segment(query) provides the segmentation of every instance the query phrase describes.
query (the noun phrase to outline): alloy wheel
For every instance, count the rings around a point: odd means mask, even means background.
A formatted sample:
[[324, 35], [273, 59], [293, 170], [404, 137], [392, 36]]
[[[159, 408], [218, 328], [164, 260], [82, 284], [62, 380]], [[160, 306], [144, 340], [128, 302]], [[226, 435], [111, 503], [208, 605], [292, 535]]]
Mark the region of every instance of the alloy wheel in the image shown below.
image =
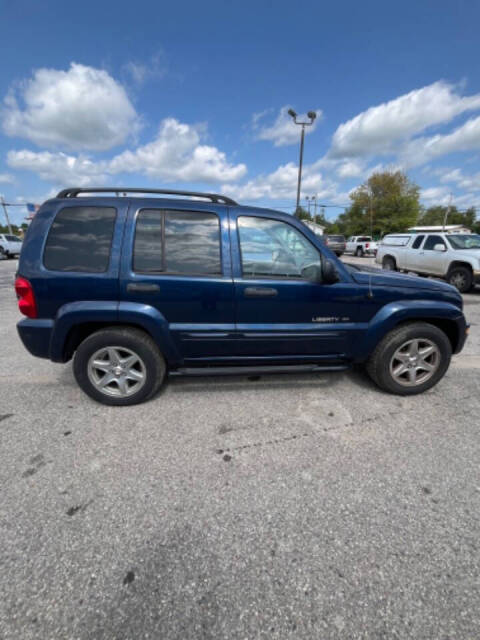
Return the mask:
[[102, 393], [109, 396], [126, 397], [138, 392], [144, 385], [147, 377], [145, 364], [138, 354], [128, 348], [117, 346], [110, 346], [98, 350], [89, 358], [87, 369], [88, 377], [93, 386]]
[[438, 346], [431, 340], [424, 338], [418, 338], [409, 340], [401, 345], [395, 352], [392, 357], [390, 363], [390, 373], [395, 382], [403, 386], [418, 386], [428, 381], [436, 372], [440, 366], [441, 356]]

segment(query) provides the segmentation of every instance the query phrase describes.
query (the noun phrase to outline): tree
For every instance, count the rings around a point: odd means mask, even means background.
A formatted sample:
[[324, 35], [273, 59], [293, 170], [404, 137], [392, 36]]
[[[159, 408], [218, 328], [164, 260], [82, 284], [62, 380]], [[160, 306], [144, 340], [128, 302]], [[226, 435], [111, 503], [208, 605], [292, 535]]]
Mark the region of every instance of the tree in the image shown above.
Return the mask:
[[446, 213], [448, 213], [446, 224], [461, 224], [471, 229], [476, 228], [476, 211], [475, 207], [471, 207], [463, 212], [459, 211], [456, 206], [446, 207], [448, 206], [432, 206], [425, 210], [423, 210], [419, 219], [418, 224], [423, 226], [432, 225], [443, 225], [444, 223]]
[[339, 231], [347, 236], [367, 234], [377, 237], [381, 237], [387, 233], [403, 231], [416, 224], [420, 210], [419, 197], [419, 187], [408, 178], [406, 174], [400, 171], [386, 171], [372, 174], [367, 181], [350, 194], [352, 203], [348, 209], [338, 217], [336, 222]]

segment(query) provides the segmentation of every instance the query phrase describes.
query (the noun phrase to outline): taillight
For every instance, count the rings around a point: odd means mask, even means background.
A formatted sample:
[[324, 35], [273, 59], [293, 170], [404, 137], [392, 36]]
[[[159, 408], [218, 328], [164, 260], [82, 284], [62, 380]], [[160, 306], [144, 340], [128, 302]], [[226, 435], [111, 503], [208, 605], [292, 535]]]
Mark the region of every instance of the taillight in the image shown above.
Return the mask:
[[17, 277], [15, 283], [15, 289], [18, 300], [18, 306], [21, 313], [30, 318], [37, 318], [37, 308], [33, 288], [30, 282], [26, 279], [21, 277]]
[[369, 245], [368, 241], [365, 245], [365, 246], [368, 250], [369, 247]]

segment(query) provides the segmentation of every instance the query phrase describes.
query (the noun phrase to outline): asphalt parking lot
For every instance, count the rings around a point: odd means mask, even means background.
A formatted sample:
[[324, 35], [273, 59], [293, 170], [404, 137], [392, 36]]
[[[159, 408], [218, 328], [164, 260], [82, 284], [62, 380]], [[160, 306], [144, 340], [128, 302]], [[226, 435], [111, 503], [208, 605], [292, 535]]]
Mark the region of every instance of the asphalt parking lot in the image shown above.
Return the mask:
[[75, 386], [70, 364], [58, 365], [31, 357], [17, 339], [15, 324], [19, 317], [12, 285], [16, 261], [0, 261], [0, 472], [2, 495], [0, 506], [0, 639], [22, 638], [215, 639], [291, 638], [300, 639], [393, 638], [472, 639], [480, 635], [480, 399], [480, 288], [465, 297], [465, 313], [473, 328], [464, 352], [456, 357], [442, 383], [421, 397], [401, 398], [381, 393], [359, 372], [301, 375], [171, 380], [155, 401], [132, 408], [109, 408], [92, 402]]

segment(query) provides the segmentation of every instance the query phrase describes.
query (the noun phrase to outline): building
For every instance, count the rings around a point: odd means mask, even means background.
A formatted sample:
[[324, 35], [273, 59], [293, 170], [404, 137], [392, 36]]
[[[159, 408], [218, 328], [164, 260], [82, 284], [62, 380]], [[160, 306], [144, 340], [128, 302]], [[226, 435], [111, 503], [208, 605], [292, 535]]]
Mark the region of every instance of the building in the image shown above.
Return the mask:
[[471, 233], [471, 230], [463, 225], [459, 224], [460, 225], [450, 225], [418, 226], [409, 228], [408, 231], [412, 233], [433, 233], [438, 232], [453, 233], [462, 234], [467, 233]]
[[307, 226], [317, 235], [323, 235], [324, 233], [325, 227], [323, 226], [308, 220], [302, 220], [303, 223]]

